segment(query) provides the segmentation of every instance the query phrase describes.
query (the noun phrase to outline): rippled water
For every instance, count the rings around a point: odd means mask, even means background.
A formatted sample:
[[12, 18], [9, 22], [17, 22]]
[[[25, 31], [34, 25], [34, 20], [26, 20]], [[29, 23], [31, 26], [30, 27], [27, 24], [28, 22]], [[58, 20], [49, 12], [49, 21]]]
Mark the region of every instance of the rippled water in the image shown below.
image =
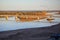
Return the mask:
[[13, 30], [20, 29], [33, 28], [43, 27], [47, 27], [58, 24], [59, 22], [60, 24], [60, 18], [55, 18], [55, 20], [51, 23], [49, 23], [45, 18], [43, 21], [39, 21], [29, 22], [16, 22], [15, 19], [12, 18], [13, 21], [2, 21], [2, 18], [0, 21], [0, 31], [4, 31]]

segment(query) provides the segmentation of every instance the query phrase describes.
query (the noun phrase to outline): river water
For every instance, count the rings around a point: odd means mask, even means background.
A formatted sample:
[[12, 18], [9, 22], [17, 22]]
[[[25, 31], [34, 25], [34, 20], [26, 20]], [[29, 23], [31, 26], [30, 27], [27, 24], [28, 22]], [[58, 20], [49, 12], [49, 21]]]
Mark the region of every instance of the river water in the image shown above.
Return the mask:
[[26, 22], [16, 22], [13, 18], [9, 18], [13, 20], [11, 21], [10, 19], [9, 21], [3, 20], [2, 22], [3, 17], [1, 20], [0, 18], [0, 31], [4, 31], [13, 30], [21, 29], [34, 28], [38, 28], [43, 27], [47, 27], [58, 24], [59, 22], [60, 24], [60, 18], [55, 18], [55, 20], [51, 23], [49, 23], [46, 19], [40, 20], [42, 21], [38, 21]]

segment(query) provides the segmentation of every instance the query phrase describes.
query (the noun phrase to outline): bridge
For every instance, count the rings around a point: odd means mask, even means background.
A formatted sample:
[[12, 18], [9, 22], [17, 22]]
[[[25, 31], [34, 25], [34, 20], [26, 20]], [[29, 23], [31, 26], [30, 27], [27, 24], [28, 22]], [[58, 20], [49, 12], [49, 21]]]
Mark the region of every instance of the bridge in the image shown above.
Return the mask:
[[[16, 21], [34, 21], [34, 20], [41, 20], [41, 19], [45, 19], [48, 18], [48, 16], [53, 16], [51, 14], [48, 14], [46, 11], [42, 11], [42, 12], [41, 11], [37, 11], [37, 12], [17, 12], [17, 11], [0, 11], [0, 18], [6, 18], [7, 21], [9, 17], [12, 17], [12, 16], [15, 17], [15, 19]], [[50, 11], [50, 12], [54, 12], [54, 11]], [[48, 12], [49, 12], [49, 11]], [[57, 12], [58, 12], [58, 11]], [[60, 11], [59, 11], [60, 12]], [[19, 19], [19, 20], [18, 20]]]

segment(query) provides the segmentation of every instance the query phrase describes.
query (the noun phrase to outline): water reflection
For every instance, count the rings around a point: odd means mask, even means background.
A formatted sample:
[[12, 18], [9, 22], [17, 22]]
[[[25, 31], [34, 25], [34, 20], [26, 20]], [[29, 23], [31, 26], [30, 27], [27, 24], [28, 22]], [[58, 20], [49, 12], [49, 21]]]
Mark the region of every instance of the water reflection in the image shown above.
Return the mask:
[[56, 19], [51, 22], [51, 23], [46, 20], [47, 19], [39, 20], [37, 22], [37, 20], [29, 22], [22, 22], [18, 21], [18, 22], [15, 21], [15, 17], [12, 17], [8, 19], [10, 20], [6, 21], [3, 17], [2, 20], [0, 17], [0, 31], [4, 31], [13, 30], [20, 29], [33, 28], [43, 27], [47, 27], [58, 24], [59, 22], [60, 24], [60, 18], [54, 18]]

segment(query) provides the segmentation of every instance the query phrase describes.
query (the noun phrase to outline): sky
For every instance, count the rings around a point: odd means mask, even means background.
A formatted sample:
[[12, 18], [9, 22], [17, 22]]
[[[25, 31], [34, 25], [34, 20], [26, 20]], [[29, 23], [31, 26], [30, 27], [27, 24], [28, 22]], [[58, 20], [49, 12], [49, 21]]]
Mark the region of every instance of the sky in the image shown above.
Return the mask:
[[17, 11], [22, 10], [60, 10], [60, 0], [0, 0], [0, 10], [19, 10]]

